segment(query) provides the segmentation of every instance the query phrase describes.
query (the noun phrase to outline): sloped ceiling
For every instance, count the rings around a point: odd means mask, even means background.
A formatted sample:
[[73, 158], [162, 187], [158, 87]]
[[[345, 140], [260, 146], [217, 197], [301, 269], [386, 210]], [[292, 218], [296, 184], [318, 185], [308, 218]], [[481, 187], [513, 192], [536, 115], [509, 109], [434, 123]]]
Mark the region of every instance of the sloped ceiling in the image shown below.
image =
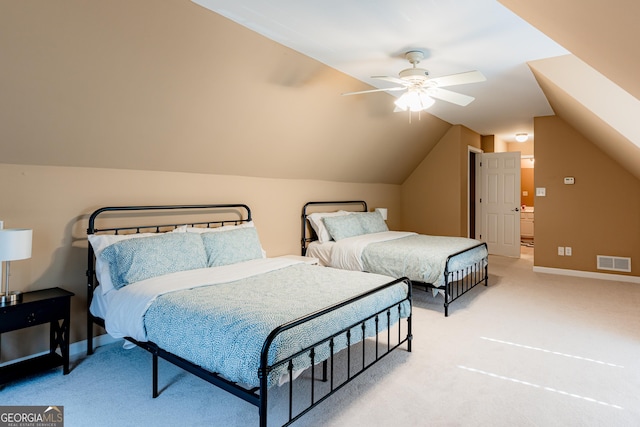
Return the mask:
[[640, 28], [637, 23], [640, 12], [640, 2], [633, 0], [609, 0], [605, 2], [596, 0], [537, 0], [533, 2], [529, 0], [498, 0], [503, 4], [528, 22], [635, 97], [640, 99], [640, 80], [637, 73], [640, 68], [640, 57], [638, 45], [640, 38]]
[[[452, 125], [427, 113], [409, 123], [407, 116], [391, 113], [388, 94], [372, 94], [366, 98], [340, 98], [338, 93], [368, 89], [369, 85], [232, 22], [189, 1], [121, 0], [98, 2], [67, 0], [60, 2], [0, 2], [0, 94], [0, 163], [116, 168], [265, 177], [401, 184]], [[580, 61], [557, 58], [529, 60], [529, 67], [554, 111], [640, 178], [640, 147], [633, 121], [640, 115], [627, 108], [625, 128], [589, 103], [590, 84], [605, 87], [613, 82], [637, 100], [640, 95], [640, 81], [635, 75], [640, 66], [637, 44], [640, 32], [634, 21], [640, 14], [640, 2], [630, 1], [539, 0], [504, 0], [500, 2], [575, 55]], [[587, 84], [567, 86], [567, 81], [583, 72], [592, 77]], [[350, 32], [357, 32], [358, 20], [350, 22]], [[574, 70], [573, 76], [562, 72], [564, 65]], [[594, 70], [606, 77], [593, 78]]]
[[[388, 89], [398, 84], [371, 76], [397, 76], [400, 71], [411, 66], [404, 55], [410, 50], [420, 50], [425, 56], [417, 66], [428, 71], [430, 78], [477, 70], [486, 76], [486, 81], [447, 87], [452, 91], [475, 97], [474, 101], [464, 107], [438, 99], [427, 111], [451, 124], [461, 124], [482, 135], [494, 135], [504, 142], [515, 142], [515, 133], [533, 132], [533, 117], [554, 114], [526, 63], [532, 60], [567, 54], [565, 49], [495, 0], [425, 0], [363, 1], [325, 0], [321, 2], [282, 0], [268, 2], [261, 0], [191, 0], [207, 9], [230, 19], [275, 41], [379, 89]], [[379, 99], [388, 98], [389, 109], [402, 91], [376, 94]], [[375, 95], [356, 95], [366, 102]], [[347, 102], [337, 98], [336, 103]]]
[[370, 100], [340, 98], [341, 90], [367, 90], [366, 84], [206, 10], [191, 1], [121, 0], [106, 1], [66, 0], [62, 2], [44, 1], [0, 2], [0, 143], [0, 163], [165, 171], [270, 178], [322, 180], [340, 182], [401, 184], [452, 125], [429, 114], [412, 117], [392, 113], [386, 95], [373, 96]]
[[640, 128], [637, 123], [637, 117], [640, 117], [640, 101], [593, 69], [572, 54], [563, 57], [534, 61], [529, 64], [535, 76], [556, 114], [570, 124], [631, 173], [640, 179]]
[[522, 0], [501, 0], [502, 3], [570, 51], [574, 55], [531, 61], [529, 65], [556, 114], [579, 131], [640, 180], [640, 127], [637, 120], [640, 115], [640, 80], [637, 76], [637, 71], [640, 67], [640, 57], [637, 42], [640, 38], [640, 30], [636, 22], [640, 12], [640, 2], [628, 0], [613, 0], [606, 2], [571, 0], [560, 2], [549, 0], [541, 0], [534, 2]]

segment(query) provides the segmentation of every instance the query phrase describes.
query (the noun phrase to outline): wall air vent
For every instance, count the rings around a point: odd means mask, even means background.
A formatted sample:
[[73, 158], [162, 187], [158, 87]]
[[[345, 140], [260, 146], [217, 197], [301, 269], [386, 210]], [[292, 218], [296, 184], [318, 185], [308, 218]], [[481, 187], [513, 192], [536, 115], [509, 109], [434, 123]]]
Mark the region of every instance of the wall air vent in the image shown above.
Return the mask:
[[597, 269], [606, 270], [625, 272], [631, 272], [631, 258], [625, 257], [605, 256], [597, 255]]

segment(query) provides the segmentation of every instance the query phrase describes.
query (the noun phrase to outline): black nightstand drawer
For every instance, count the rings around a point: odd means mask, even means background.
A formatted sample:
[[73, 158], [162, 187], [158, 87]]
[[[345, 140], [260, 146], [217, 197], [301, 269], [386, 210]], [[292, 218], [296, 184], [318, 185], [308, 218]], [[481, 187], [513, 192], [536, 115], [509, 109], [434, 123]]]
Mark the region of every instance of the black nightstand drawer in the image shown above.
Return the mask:
[[36, 303], [24, 304], [19, 304], [15, 306], [13, 310], [0, 310], [0, 316], [2, 316], [2, 325], [0, 325], [0, 333], [16, 330], [49, 322], [55, 320], [64, 319], [69, 309], [69, 298], [54, 300], [43, 300]]

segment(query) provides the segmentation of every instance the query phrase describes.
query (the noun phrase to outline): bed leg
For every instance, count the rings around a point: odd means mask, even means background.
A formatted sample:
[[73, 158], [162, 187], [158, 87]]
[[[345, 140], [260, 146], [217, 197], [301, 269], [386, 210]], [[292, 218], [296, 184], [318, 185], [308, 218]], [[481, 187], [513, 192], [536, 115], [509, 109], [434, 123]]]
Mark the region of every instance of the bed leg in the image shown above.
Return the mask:
[[[412, 341], [413, 337], [412, 332], [412, 320], [413, 312], [409, 315], [409, 316], [407, 320], [407, 329], [408, 327], [407, 334], [407, 350], [408, 352], [412, 352]], [[412, 310], [413, 311], [413, 307]]]
[[445, 285], [444, 306], [444, 313], [445, 317], [448, 317], [448, 307], [450, 302], [449, 301], [449, 297], [451, 294], [451, 285], [449, 282], [448, 275], [446, 272]]
[[94, 350], [93, 345], [93, 323], [89, 318], [87, 326], [87, 355], [92, 355]]
[[155, 353], [153, 353], [152, 356], [153, 361], [152, 366], [152, 371], [153, 369], [152, 376], [152, 389], [153, 387], [152, 394], [153, 398], [154, 398], [158, 397], [159, 393], [158, 392], [158, 355]]
[[485, 277], [484, 278], [484, 282], [485, 286], [488, 286], [488, 263], [486, 264], [484, 268]]
[[323, 382], [327, 382], [328, 381], [327, 368], [327, 361], [326, 358], [323, 362], [322, 371], [322, 380]]

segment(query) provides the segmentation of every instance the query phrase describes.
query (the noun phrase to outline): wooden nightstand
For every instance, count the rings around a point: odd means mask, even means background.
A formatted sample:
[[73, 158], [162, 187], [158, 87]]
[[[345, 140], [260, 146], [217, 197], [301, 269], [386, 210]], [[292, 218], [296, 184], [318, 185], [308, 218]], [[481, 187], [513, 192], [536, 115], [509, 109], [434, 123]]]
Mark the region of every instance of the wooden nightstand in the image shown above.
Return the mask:
[[[70, 314], [70, 298], [75, 294], [60, 288], [52, 288], [22, 293], [22, 301], [12, 304], [0, 305], [0, 334], [50, 322], [50, 349], [49, 353], [4, 366], [0, 368], [0, 385], [13, 380], [38, 371], [47, 370], [59, 366], [63, 366], [63, 374], [69, 374], [69, 336]], [[60, 355], [55, 351], [60, 348]]]

